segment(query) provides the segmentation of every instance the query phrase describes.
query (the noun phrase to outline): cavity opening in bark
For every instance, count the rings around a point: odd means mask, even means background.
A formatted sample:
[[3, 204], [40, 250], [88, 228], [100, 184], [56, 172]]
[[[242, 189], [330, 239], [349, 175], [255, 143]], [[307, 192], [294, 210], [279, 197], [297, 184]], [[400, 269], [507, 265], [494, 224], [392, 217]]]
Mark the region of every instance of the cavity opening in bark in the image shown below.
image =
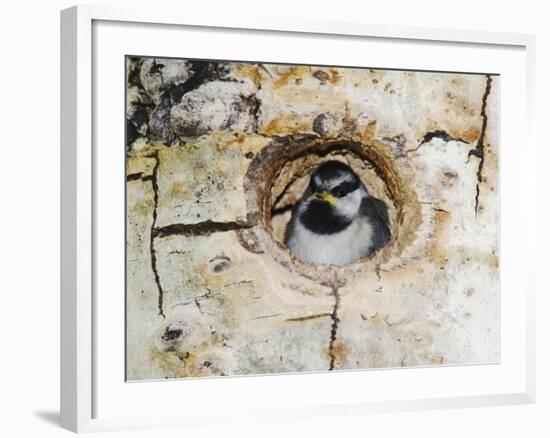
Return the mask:
[[[244, 182], [248, 211], [257, 213], [260, 224], [247, 231], [246, 239], [241, 235], [240, 243], [252, 252], [263, 252], [271, 255], [286, 268], [296, 270], [305, 276], [324, 284], [329, 284], [336, 278], [343, 278], [348, 267], [357, 268], [369, 264], [374, 269], [389, 258], [399, 255], [402, 249], [411, 241], [420, 220], [419, 205], [413, 190], [409, 189], [402, 181], [394, 163], [391, 152], [385, 144], [375, 141], [365, 144], [345, 139], [324, 140], [311, 136], [291, 136], [277, 138], [256, 156], [250, 165]], [[293, 205], [299, 200], [308, 182], [313, 169], [321, 163], [332, 159], [339, 160], [346, 163], [357, 173], [373, 195], [383, 200], [388, 207], [392, 239], [386, 247], [379, 251], [348, 265], [340, 266], [329, 266], [319, 270], [319, 265], [312, 265], [300, 261], [289, 252], [284, 244], [284, 229], [290, 217]]]
[[273, 183], [271, 191], [271, 199], [268, 223], [275, 239], [280, 242], [284, 242], [285, 229], [291, 217], [293, 208], [301, 198], [310, 180], [311, 173], [322, 163], [331, 160], [340, 161], [350, 166], [366, 186], [371, 195], [384, 201], [388, 209], [390, 225], [391, 230], [395, 227], [397, 210], [390, 192], [381, 172], [372, 161], [346, 148], [336, 149], [323, 152], [313, 152], [297, 158], [286, 163]]

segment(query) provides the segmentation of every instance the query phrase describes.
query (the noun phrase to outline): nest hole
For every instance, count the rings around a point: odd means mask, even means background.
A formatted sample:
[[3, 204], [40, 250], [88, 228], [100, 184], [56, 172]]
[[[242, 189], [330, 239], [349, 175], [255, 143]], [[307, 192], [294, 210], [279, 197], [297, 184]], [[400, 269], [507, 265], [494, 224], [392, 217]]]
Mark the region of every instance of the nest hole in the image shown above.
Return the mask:
[[[239, 242], [252, 253], [267, 253], [286, 268], [300, 273], [306, 277], [324, 284], [334, 284], [335, 279], [343, 278], [357, 268], [379, 269], [380, 265], [394, 259], [399, 260], [402, 252], [414, 239], [421, 220], [419, 203], [413, 191], [402, 180], [392, 158], [393, 154], [387, 145], [376, 140], [367, 144], [353, 141], [336, 139], [326, 140], [308, 137], [302, 138], [289, 136], [277, 138], [257, 155], [250, 165], [245, 180], [245, 189], [252, 218], [257, 217], [259, 227], [239, 232]], [[386, 247], [366, 257], [343, 266], [327, 265], [320, 271], [316, 265], [303, 262], [293, 255], [284, 244], [285, 229], [291, 217], [293, 208], [302, 196], [314, 169], [328, 160], [337, 160], [345, 163], [355, 171], [372, 196], [382, 200], [387, 206], [392, 238]]]
[[[324, 162], [334, 160], [345, 163], [356, 173], [371, 195], [383, 201], [387, 207], [388, 211], [389, 223], [392, 239], [387, 246], [393, 245], [398, 226], [402, 219], [403, 210], [400, 201], [403, 197], [403, 192], [400, 181], [392, 162], [383, 144], [364, 144], [348, 141], [336, 141], [323, 142], [317, 141], [291, 144], [279, 151], [286, 155], [283, 159], [278, 153], [270, 154], [272, 158], [279, 155], [278, 159], [274, 160], [278, 165], [276, 170], [272, 172], [267, 185], [264, 189], [262, 198], [263, 220], [272, 238], [279, 248], [283, 248], [287, 251], [284, 241], [286, 227], [291, 218], [293, 209], [302, 196], [309, 183], [313, 171]], [[378, 253], [374, 253], [361, 260], [370, 259]]]
[[359, 177], [368, 190], [370, 195], [382, 200], [387, 205], [391, 232], [393, 236], [397, 215], [397, 209], [387, 184], [380, 171], [373, 162], [366, 158], [362, 157], [347, 149], [342, 144], [342, 149], [335, 149], [328, 151], [317, 151], [296, 158], [287, 162], [283, 167], [274, 181], [271, 190], [270, 226], [274, 237], [279, 243], [284, 243], [285, 229], [291, 218], [293, 208], [300, 199], [308, 184], [312, 173], [319, 165], [327, 161], [335, 160], [347, 164]]

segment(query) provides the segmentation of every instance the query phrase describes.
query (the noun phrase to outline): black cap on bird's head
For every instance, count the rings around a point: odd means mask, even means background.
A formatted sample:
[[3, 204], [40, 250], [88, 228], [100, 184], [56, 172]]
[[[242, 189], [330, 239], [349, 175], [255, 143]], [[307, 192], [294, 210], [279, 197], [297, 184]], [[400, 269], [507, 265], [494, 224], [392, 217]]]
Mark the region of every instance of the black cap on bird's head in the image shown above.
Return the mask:
[[359, 179], [353, 170], [346, 164], [339, 161], [332, 160], [323, 163], [316, 168], [312, 175], [313, 178], [317, 178], [321, 181], [335, 181], [343, 177], [346, 177], [351, 180], [353, 179], [359, 182]]
[[322, 199], [334, 205], [336, 198], [341, 198], [358, 189], [362, 186], [360, 179], [348, 165], [338, 161], [327, 161], [316, 168], [311, 177], [310, 184], [310, 189], [315, 198]]

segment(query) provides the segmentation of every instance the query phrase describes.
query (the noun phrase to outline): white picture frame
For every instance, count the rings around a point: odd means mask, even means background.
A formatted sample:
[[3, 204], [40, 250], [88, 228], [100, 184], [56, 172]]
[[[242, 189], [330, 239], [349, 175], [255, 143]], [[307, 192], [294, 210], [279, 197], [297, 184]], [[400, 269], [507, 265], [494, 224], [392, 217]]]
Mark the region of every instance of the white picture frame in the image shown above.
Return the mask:
[[[531, 403], [535, 401], [535, 344], [534, 273], [528, 266], [520, 274], [523, 280], [521, 330], [521, 384], [512, 391], [419, 398], [409, 397], [376, 400], [353, 398], [346, 402], [345, 390], [338, 402], [321, 401], [314, 404], [305, 401], [298, 407], [289, 405], [275, 397], [271, 405], [259, 403], [257, 411], [243, 404], [241, 412], [216, 413], [216, 420], [210, 419], [207, 411], [186, 417], [184, 408], [163, 417], [161, 412], [132, 416], [125, 412], [104, 416], [96, 414], [103, 408], [98, 403], [98, 339], [95, 326], [102, 317], [94, 297], [98, 280], [96, 267], [97, 247], [97, 204], [103, 201], [97, 198], [97, 182], [106, 175], [100, 174], [94, 152], [95, 95], [94, 86], [96, 70], [93, 62], [95, 54], [94, 23], [130, 23], [159, 28], [166, 26], [185, 26], [207, 32], [211, 30], [238, 29], [244, 32], [275, 32], [281, 35], [332, 35], [341, 37], [378, 39], [424, 43], [450, 43], [472, 47], [482, 45], [490, 48], [521, 51], [525, 58], [524, 70], [527, 82], [523, 96], [525, 103], [525, 151], [534, 151], [534, 67], [535, 40], [533, 35], [376, 25], [363, 23], [318, 22], [303, 20], [262, 18], [244, 16], [238, 20], [215, 16], [193, 16], [182, 10], [166, 11], [152, 8], [144, 11], [106, 7], [78, 6], [61, 12], [61, 327], [61, 426], [75, 432], [200, 424], [210, 421], [227, 421], [242, 418], [304, 417], [314, 415], [359, 415], [364, 413]], [[524, 163], [529, 172], [522, 175], [526, 196], [535, 196], [534, 154], [526, 153]], [[229, 387], [221, 389], [220, 378], [207, 381], [193, 381], [194, 388], [201, 391], [227, 391]], [[522, 211], [523, 220], [528, 221], [528, 247], [534, 249], [535, 212]], [[345, 388], [360, 377], [361, 373], [344, 373], [331, 383]], [[263, 377], [227, 379], [232, 390], [251, 385], [252, 379], [268, 379]], [[277, 385], [292, 385], [300, 376], [287, 376], [288, 381], [278, 380]], [[165, 382], [148, 382], [148, 389]], [[426, 369], [421, 371], [426, 375], [434, 371]]]

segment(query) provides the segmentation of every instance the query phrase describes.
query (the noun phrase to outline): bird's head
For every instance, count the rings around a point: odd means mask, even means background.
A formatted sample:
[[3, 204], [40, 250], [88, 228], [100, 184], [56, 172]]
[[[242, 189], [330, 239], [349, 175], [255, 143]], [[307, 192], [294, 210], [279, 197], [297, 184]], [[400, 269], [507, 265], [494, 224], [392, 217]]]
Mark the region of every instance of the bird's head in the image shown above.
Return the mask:
[[318, 166], [312, 174], [308, 188], [305, 192], [298, 213], [303, 224], [311, 230], [324, 234], [328, 234], [339, 231], [346, 227], [359, 215], [362, 199], [369, 194], [358, 177], [349, 166], [338, 161], [328, 161]]

